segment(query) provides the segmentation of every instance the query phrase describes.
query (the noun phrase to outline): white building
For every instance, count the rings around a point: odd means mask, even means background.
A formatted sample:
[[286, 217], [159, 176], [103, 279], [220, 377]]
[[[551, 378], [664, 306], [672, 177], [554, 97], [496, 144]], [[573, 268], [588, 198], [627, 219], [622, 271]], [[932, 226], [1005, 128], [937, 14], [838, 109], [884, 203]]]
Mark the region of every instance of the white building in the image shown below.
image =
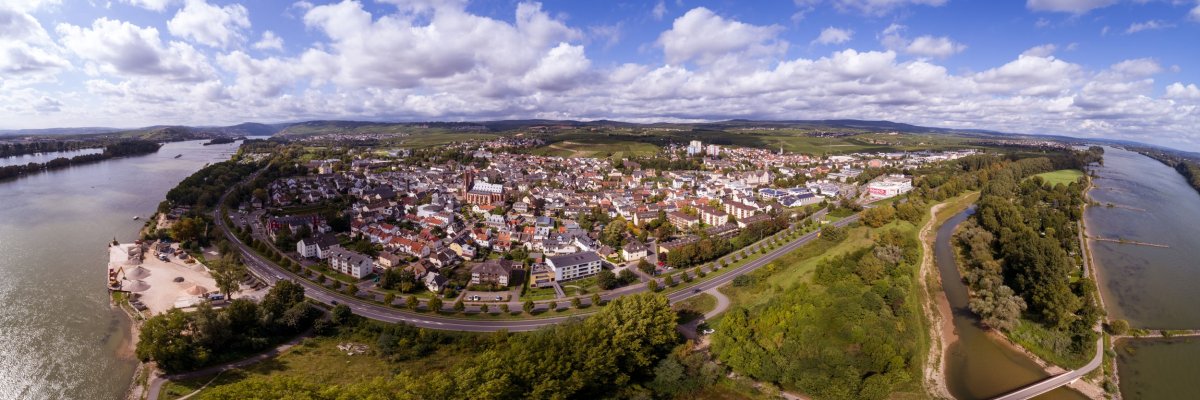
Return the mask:
[[331, 268], [340, 272], [351, 276], [358, 279], [361, 279], [372, 273], [374, 265], [373, 260], [369, 256], [345, 249], [340, 246], [333, 246], [328, 252], [328, 260]]
[[582, 278], [594, 275], [599, 273], [601, 269], [602, 260], [600, 256], [593, 252], [580, 252], [547, 258], [547, 266], [551, 268], [554, 273], [556, 281], [564, 281]]
[[902, 175], [889, 175], [880, 178], [872, 182], [868, 183], [867, 188], [871, 197], [879, 199], [892, 197], [906, 193], [912, 189], [912, 178]]
[[690, 157], [690, 155], [695, 155], [703, 153], [704, 149], [702, 142], [698, 140], [692, 140], [687, 148], [687, 153]]

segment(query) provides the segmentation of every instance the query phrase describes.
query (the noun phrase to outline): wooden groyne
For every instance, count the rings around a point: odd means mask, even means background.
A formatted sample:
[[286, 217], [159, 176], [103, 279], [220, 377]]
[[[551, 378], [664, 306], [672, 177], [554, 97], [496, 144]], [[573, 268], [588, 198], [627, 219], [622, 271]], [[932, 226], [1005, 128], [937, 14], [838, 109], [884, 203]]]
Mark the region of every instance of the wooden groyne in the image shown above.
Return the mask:
[[1122, 244], [1127, 244], [1144, 246], [1162, 248], [1170, 248], [1170, 246], [1163, 244], [1159, 244], [1146, 242], [1136, 241], [1124, 239], [1114, 239], [1110, 238], [1094, 237], [1093, 240], [1107, 242]]

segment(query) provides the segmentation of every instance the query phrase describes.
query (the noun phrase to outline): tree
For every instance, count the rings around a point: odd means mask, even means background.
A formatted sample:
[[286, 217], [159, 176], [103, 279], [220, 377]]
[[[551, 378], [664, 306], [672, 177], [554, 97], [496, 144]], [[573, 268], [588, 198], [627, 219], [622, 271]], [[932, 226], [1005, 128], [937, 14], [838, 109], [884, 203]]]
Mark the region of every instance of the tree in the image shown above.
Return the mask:
[[599, 287], [604, 290], [610, 290], [619, 286], [619, 283], [616, 275], [610, 270], [601, 270], [597, 276], [597, 282]]
[[345, 304], [339, 304], [336, 306], [334, 306], [331, 312], [331, 320], [334, 324], [341, 325], [345, 324], [352, 318], [353, 314], [350, 308]]
[[412, 310], [416, 310], [419, 305], [419, 301], [416, 296], [410, 295], [406, 297], [405, 303], [406, 307]]
[[453, 310], [457, 312], [463, 312], [465, 309], [465, 305], [462, 300], [457, 300], [453, 305]]
[[647, 283], [647, 287], [650, 292], [657, 292], [659, 288], [659, 287], [657, 280], [653, 280], [653, 279], [648, 282]]
[[663, 281], [664, 285], [669, 287], [675, 285], [675, 281], [673, 277], [673, 275], [667, 275], [664, 279]]
[[510, 308], [508, 304], [506, 303], [504, 303], [500, 305], [500, 309], [503, 314], [509, 314], [510, 312]]
[[524, 302], [523, 306], [523, 310], [525, 313], [532, 314], [533, 311], [535, 306], [534, 302], [530, 300], [528, 300]]
[[640, 259], [637, 265], [637, 268], [647, 274], [652, 275], [655, 273], [655, 267], [645, 259]]
[[489, 313], [489, 305], [487, 304], [482, 304], [480, 307], [480, 311], [485, 314]]
[[171, 309], [167, 313], [158, 315], [147, 320], [140, 329], [138, 345], [136, 351], [137, 356], [143, 361], [156, 361], [159, 367], [171, 372], [187, 370], [206, 361], [208, 354], [204, 352], [198, 352], [193, 343], [190, 335], [179, 334], [189, 328], [189, 322], [185, 314], [178, 309]]
[[434, 297], [427, 302], [428, 309], [435, 312], [441, 312], [443, 304], [442, 298]]
[[222, 260], [213, 263], [214, 267], [212, 275], [217, 288], [227, 299], [232, 299], [232, 294], [239, 289], [240, 281], [243, 277], [245, 273], [245, 268], [242, 264], [229, 260]]
[[617, 281], [619, 286], [627, 285], [637, 281], [637, 275], [627, 268], [622, 270], [617, 276]]
[[601, 305], [601, 300], [602, 302], [601, 296], [598, 294], [592, 294], [591, 299], [591, 306], [597, 306]]
[[1110, 334], [1119, 336], [1127, 334], [1129, 330], [1129, 323], [1125, 320], [1121, 319], [1117, 319], [1112, 321], [1108, 324], [1108, 330]]
[[384, 303], [387, 305], [392, 306], [395, 301], [395, 294], [391, 293], [387, 293], [384, 298]]
[[557, 302], [553, 301], [552, 301], [548, 304], [549, 310], [553, 311], [557, 311], [558, 310], [558, 306]]
[[571, 301], [572, 307], [577, 308], [575, 309], [581, 308], [582, 302], [581, 304], [581, 300], [577, 297], [573, 297]]

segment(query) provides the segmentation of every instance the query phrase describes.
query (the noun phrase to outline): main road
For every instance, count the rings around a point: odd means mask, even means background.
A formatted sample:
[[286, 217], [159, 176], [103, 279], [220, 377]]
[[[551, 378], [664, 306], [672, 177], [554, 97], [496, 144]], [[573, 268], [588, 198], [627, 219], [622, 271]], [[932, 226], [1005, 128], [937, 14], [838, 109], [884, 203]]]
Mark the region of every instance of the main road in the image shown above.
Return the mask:
[[[249, 272], [272, 285], [280, 279], [290, 280], [304, 287], [306, 296], [316, 301], [327, 304], [346, 304], [355, 314], [368, 318], [391, 323], [406, 323], [414, 326], [431, 329], [478, 332], [506, 331], [530, 331], [571, 320], [589, 314], [577, 314], [555, 317], [515, 319], [474, 319], [458, 318], [430, 313], [422, 313], [385, 306], [338, 292], [308, 280], [264, 258], [233, 234], [223, 217], [218, 214], [214, 219], [222, 234], [238, 249]], [[667, 294], [669, 301], [675, 303], [730, 282], [737, 277], [753, 271], [819, 237], [819, 231], [804, 235], [764, 255], [720, 275], [687, 288]], [[647, 291], [646, 284], [640, 283], [601, 293], [602, 300], [612, 300], [621, 296]], [[831, 223], [840, 228], [858, 220], [859, 214]], [[749, 247], [762, 246], [761, 242]], [[220, 204], [225, 204], [223, 195]]]

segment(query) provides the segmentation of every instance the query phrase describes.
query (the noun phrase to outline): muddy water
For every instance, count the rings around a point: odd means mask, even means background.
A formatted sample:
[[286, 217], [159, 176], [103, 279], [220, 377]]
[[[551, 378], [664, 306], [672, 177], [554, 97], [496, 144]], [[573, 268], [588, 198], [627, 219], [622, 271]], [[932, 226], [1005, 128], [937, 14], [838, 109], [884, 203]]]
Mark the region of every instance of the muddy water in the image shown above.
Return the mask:
[[[968, 308], [968, 293], [957, 266], [952, 240], [955, 229], [975, 211], [973, 207], [954, 216], [938, 228], [934, 249], [935, 261], [942, 277], [943, 287], [953, 314], [953, 324], [958, 340], [949, 347], [946, 357], [946, 380], [952, 395], [961, 400], [993, 398], [1036, 382], [1049, 376], [1043, 369], [1023, 354], [1018, 352], [990, 337], [979, 325], [979, 320]], [[1079, 393], [1066, 388], [1060, 388], [1038, 397], [1040, 399], [1087, 399]]]

